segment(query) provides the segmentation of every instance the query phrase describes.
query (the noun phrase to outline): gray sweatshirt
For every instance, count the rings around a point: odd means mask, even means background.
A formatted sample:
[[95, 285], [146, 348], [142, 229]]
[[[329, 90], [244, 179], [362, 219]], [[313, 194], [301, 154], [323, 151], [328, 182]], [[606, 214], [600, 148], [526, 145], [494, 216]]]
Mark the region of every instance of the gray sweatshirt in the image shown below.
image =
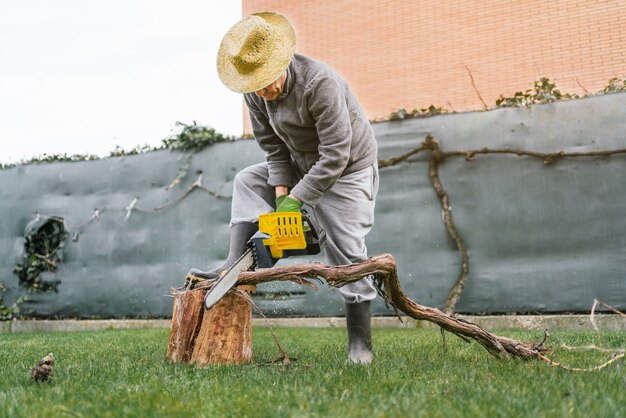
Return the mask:
[[289, 193], [312, 207], [316, 207], [318, 201], [342, 175], [352, 173], [372, 165], [377, 161], [377, 145], [373, 131], [364, 112], [344, 79], [328, 65], [296, 53], [288, 67], [284, 90], [276, 100], [267, 101], [251, 92], [243, 95], [248, 106], [254, 135], [262, 150], [266, 152], [269, 172], [268, 184], [272, 186], [294, 186]]

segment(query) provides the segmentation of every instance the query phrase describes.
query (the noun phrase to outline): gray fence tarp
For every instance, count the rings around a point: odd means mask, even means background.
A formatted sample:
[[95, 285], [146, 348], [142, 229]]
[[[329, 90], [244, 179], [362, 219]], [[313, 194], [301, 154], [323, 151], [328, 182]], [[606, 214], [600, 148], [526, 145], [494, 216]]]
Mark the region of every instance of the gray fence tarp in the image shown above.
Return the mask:
[[[59, 281], [58, 292], [32, 293], [22, 307], [22, 314], [40, 317], [163, 317], [171, 315], [170, 286], [180, 286], [188, 268], [215, 265], [227, 256], [230, 199], [218, 199], [199, 187], [177, 204], [157, 211], [150, 210], [175, 200], [196, 181], [202, 170], [202, 185], [223, 195], [231, 194], [233, 176], [242, 168], [265, 158], [253, 140], [214, 145], [193, 156], [188, 175], [178, 187], [166, 189], [188, 157], [183, 153], [164, 151], [98, 161], [26, 165], [0, 171], [0, 253], [0, 279], [7, 289], [3, 296], [7, 305], [25, 293], [12, 269], [24, 260], [24, 230], [37, 214], [63, 217], [67, 233], [57, 273], [45, 272], [43, 278]], [[469, 252], [470, 272], [456, 311], [469, 313], [589, 311], [595, 297], [620, 309], [626, 308], [626, 156], [563, 158], [549, 165], [537, 158], [490, 154], [467, 161], [462, 157], [449, 157], [439, 166], [439, 176], [449, 198], [454, 222]], [[585, 152], [626, 148], [626, 94], [620, 93], [537, 106], [445, 115], [374, 124], [382, 159], [398, 155], [417, 147], [428, 133], [437, 138], [442, 150], [517, 149], [541, 152]], [[410, 297], [424, 305], [441, 307], [460, 270], [460, 256], [442, 221], [442, 210], [427, 173], [430, 152], [425, 151], [393, 166], [381, 169], [376, 224], [367, 242], [370, 255], [390, 252], [396, 257], [402, 286]], [[341, 315], [343, 308], [338, 291], [324, 286], [317, 292], [292, 284], [273, 283], [260, 286], [255, 301], [267, 315], [279, 316]], [[375, 314], [394, 314], [379, 299], [374, 306]], [[280, 264], [324, 260], [289, 258]]]

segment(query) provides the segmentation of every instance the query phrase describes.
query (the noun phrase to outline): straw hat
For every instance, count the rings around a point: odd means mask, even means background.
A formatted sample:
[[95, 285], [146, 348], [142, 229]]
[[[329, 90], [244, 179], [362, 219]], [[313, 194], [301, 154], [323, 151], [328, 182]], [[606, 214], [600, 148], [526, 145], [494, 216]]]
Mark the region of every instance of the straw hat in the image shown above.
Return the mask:
[[217, 68], [220, 79], [231, 90], [242, 93], [254, 92], [264, 88], [279, 78], [287, 68], [295, 52], [296, 42], [295, 32], [288, 19], [280, 14], [269, 12], [259, 12], [245, 17], [231, 28], [223, 38], [217, 56]]

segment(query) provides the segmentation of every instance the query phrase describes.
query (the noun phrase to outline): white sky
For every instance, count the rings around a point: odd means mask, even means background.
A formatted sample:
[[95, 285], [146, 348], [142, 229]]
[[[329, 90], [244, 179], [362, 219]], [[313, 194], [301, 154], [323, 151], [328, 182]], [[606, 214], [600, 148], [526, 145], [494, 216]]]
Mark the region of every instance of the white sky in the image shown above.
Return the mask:
[[241, 95], [230, 91], [219, 80], [215, 67], [215, 58], [222, 36], [241, 16], [241, 0], [103, 0], [35, 0], [13, 1], [3, 0], [0, 15], [0, 163], [15, 162], [40, 154], [79, 153], [106, 155], [118, 145], [126, 149], [145, 144], [158, 145], [177, 121], [207, 125], [224, 134], [241, 135], [243, 128]]

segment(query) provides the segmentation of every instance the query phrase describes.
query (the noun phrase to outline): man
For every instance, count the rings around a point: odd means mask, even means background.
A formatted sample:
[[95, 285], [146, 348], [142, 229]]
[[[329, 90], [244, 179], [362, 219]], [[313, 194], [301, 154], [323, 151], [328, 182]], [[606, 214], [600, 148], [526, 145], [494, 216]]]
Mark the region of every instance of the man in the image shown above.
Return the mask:
[[[209, 279], [216, 278], [243, 254], [247, 242], [258, 228], [255, 223], [260, 213], [298, 211], [304, 203], [311, 207], [318, 223], [327, 233], [326, 258], [329, 265], [343, 265], [366, 260], [365, 237], [373, 225], [375, 200], [378, 188], [377, 147], [373, 131], [363, 111], [343, 78], [325, 64], [295, 53], [295, 32], [285, 16], [269, 12], [261, 12], [246, 17], [232, 27], [223, 38], [217, 59], [218, 72], [221, 80], [231, 90], [242, 93], [249, 110], [254, 135], [261, 148], [266, 152], [267, 162], [246, 168], [235, 176], [232, 201], [230, 254], [224, 265], [207, 272], [192, 270], [193, 275]], [[377, 296], [370, 277], [340, 288], [346, 307], [348, 331], [348, 357], [351, 362], [370, 363], [372, 358], [370, 301]]]

